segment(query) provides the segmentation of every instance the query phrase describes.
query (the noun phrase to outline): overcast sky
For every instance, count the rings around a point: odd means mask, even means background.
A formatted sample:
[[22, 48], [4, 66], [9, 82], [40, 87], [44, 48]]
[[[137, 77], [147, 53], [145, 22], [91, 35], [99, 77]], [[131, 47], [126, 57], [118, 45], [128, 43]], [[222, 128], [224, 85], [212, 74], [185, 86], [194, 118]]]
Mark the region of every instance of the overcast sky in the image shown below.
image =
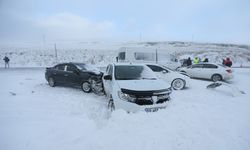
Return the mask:
[[96, 41], [100, 40], [127, 41], [183, 41], [206, 42], [241, 43], [250, 45], [250, 0], [157, 0], [40, 0], [0, 0], [0, 38], [1, 42], [21, 42], [44, 41]]

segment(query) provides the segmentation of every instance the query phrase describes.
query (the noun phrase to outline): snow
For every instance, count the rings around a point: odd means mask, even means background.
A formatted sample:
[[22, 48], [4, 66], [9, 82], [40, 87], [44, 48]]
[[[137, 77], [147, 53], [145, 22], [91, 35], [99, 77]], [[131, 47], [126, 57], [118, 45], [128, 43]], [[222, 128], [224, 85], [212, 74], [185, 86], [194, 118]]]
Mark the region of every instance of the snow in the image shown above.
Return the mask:
[[246, 93], [238, 96], [233, 96], [229, 87], [219, 87], [215, 89], [206, 89], [206, 86], [211, 83], [210, 81], [190, 79], [190, 87], [184, 90], [174, 91], [171, 95], [172, 100], [168, 104], [168, 108], [152, 113], [127, 113], [122, 110], [117, 110], [110, 115], [107, 110], [107, 104], [108, 100], [103, 96], [99, 96], [92, 94], [83, 93], [80, 88], [73, 87], [57, 86], [53, 88], [48, 86], [44, 77], [44, 73], [45, 69], [27, 68], [29, 69], [20, 68], [18, 69], [0, 69], [0, 93], [1, 97], [0, 102], [0, 150], [39, 150], [50, 149], [57, 150], [82, 149], [125, 150], [129, 149], [138, 150], [166, 149], [181, 150], [185, 149], [200, 150], [213, 150], [217, 149], [221, 150], [250, 149], [250, 103], [249, 99], [250, 87], [250, 69], [234, 69], [234, 79], [229, 83], [233, 86], [237, 87]]
[[[59, 62], [86, 62], [102, 66], [108, 63], [117, 61], [115, 58], [118, 54], [118, 52], [121, 47], [132, 48], [136, 48], [136, 47], [140, 50], [156, 50], [159, 52], [163, 52], [170, 53], [176, 55], [180, 59], [191, 57], [192, 58], [196, 57], [204, 58], [208, 58], [210, 62], [221, 63], [223, 58], [227, 57], [231, 58], [233, 62], [233, 66], [250, 66], [250, 46], [244, 45], [223, 44], [207, 43], [176, 42], [78, 42], [66, 42], [57, 43], [57, 47], [55, 52], [54, 44], [49, 43], [42, 46], [41, 45], [37, 46], [25, 45], [16, 46], [10, 45], [0, 45], [0, 58], [3, 58], [6, 54], [10, 59], [10, 67], [45, 67], [52, 66]], [[4, 62], [0, 60], [0, 66], [4, 66]], [[55, 56], [57, 51], [57, 57]], [[160, 59], [163, 56], [159, 56]]]

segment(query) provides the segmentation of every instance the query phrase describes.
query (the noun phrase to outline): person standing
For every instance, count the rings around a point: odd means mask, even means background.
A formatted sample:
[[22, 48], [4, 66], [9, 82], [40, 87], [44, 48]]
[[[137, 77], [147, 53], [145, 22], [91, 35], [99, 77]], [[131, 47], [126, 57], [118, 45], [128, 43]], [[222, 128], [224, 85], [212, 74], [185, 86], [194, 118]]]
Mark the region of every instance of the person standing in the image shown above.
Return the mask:
[[206, 58], [202, 61], [205, 62], [209, 62], [208, 58]]
[[231, 67], [232, 66], [232, 62], [229, 57], [227, 59], [226, 57], [225, 63], [224, 61], [225, 66]]
[[191, 58], [189, 57], [188, 56], [187, 62], [187, 66], [191, 66], [192, 64]]
[[194, 64], [198, 64], [200, 61], [199, 57], [195, 57], [193, 61]]
[[6, 55], [3, 60], [5, 61], [5, 68], [9, 68], [9, 62], [10, 60]]

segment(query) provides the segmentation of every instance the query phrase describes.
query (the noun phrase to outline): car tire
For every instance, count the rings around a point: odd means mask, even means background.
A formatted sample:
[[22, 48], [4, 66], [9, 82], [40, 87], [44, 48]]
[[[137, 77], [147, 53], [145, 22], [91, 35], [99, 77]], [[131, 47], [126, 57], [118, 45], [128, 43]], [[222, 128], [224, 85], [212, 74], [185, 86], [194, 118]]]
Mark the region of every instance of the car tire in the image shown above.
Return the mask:
[[220, 81], [222, 80], [222, 76], [218, 74], [214, 74], [211, 78], [213, 82]]
[[55, 82], [54, 78], [50, 77], [48, 79], [48, 83], [50, 87], [54, 87], [55, 86]]
[[186, 83], [185, 80], [178, 78], [177, 78], [173, 80], [171, 84], [171, 87], [175, 90], [181, 90], [185, 87]]
[[90, 93], [92, 90], [90, 82], [86, 81], [84, 81], [81, 85], [81, 90], [82, 88], [83, 92], [88, 93]]
[[98, 81], [97, 79], [93, 79], [92, 78], [91, 83], [92, 92], [98, 95], [103, 95], [104, 94], [103, 90], [104, 92], [102, 81], [100, 80]]
[[115, 106], [113, 100], [114, 99], [110, 99], [108, 103], [108, 109], [111, 113], [112, 112], [115, 110]]

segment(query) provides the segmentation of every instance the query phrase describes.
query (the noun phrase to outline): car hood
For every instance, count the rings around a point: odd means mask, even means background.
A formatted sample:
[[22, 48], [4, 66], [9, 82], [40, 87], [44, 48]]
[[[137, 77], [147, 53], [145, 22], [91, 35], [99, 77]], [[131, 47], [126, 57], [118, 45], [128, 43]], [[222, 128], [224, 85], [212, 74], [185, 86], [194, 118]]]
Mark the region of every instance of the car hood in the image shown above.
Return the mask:
[[118, 83], [118, 86], [122, 89], [127, 89], [137, 91], [150, 91], [161, 90], [166, 89], [172, 87], [169, 84], [162, 80], [156, 79], [158, 80], [118, 80], [117, 85]]

